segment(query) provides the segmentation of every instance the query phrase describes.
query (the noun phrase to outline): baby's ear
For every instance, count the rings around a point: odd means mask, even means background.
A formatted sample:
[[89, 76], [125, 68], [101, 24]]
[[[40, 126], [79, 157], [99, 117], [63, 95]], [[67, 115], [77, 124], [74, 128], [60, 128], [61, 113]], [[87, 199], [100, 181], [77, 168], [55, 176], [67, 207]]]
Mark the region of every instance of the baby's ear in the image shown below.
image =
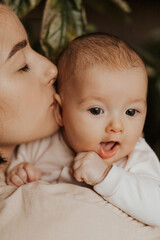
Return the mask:
[[55, 96], [55, 116], [57, 124], [62, 127], [63, 126], [62, 111], [62, 102], [59, 94], [56, 93]]

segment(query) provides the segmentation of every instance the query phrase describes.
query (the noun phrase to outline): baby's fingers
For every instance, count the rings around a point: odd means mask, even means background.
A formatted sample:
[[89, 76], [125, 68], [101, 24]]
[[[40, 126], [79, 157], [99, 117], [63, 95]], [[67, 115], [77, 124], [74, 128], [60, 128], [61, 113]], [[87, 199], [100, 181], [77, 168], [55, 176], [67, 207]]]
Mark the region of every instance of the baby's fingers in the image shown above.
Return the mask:
[[82, 152], [78, 153], [74, 159], [74, 162], [78, 161], [82, 159], [86, 156], [87, 152]]
[[79, 167], [80, 169], [80, 167], [82, 163], [81, 159], [80, 159], [78, 160], [77, 160], [74, 162], [72, 167], [73, 171], [76, 171]]
[[24, 182], [22, 183], [27, 183], [27, 175], [26, 171], [22, 168], [18, 168], [17, 171], [16, 175], [18, 175], [18, 177]]
[[18, 187], [22, 186], [24, 183], [20, 177], [18, 175], [14, 174], [15, 175], [10, 176], [10, 178], [7, 178], [7, 184], [12, 185], [14, 185]]
[[41, 173], [38, 169], [34, 167], [35, 166], [29, 163], [26, 163], [23, 168], [25, 168], [23, 169], [27, 172], [27, 176], [28, 182], [32, 182], [40, 179], [41, 175]]
[[79, 182], [83, 182], [84, 180], [82, 176], [82, 173], [80, 169], [78, 169], [74, 171], [73, 175], [75, 179]]

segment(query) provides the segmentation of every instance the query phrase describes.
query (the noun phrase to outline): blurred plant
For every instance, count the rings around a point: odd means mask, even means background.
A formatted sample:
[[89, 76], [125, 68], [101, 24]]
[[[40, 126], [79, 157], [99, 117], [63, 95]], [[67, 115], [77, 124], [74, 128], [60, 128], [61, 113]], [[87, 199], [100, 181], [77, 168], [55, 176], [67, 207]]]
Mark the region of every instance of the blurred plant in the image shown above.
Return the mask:
[[[45, 0], [45, 6], [42, 21], [41, 35], [40, 39], [40, 43], [45, 55], [53, 61], [55, 61], [58, 56], [67, 43], [76, 37], [86, 33], [87, 29], [87, 23], [85, 15], [84, 4], [84, 0]], [[123, 0], [99, 0], [97, 5], [97, 0], [92, 0], [87, 3], [97, 8], [97, 6], [101, 6], [103, 10], [106, 9], [111, 9], [116, 11], [116, 15], [120, 15], [122, 16], [131, 11], [127, 3]], [[19, 0], [3, 0], [3, 2], [10, 6], [20, 18], [24, 17], [27, 13], [36, 7], [43, 0], [29, 0], [25, 1]]]
[[103, 15], [107, 15], [105, 14], [111, 15], [115, 18], [117, 18], [123, 21], [127, 22], [130, 18], [131, 9], [129, 5], [126, 1], [118, 0], [99, 0], [101, 1], [93, 0], [84, 0], [85, 5], [87, 5], [91, 8], [95, 10], [97, 11], [95, 12], [99, 12]]

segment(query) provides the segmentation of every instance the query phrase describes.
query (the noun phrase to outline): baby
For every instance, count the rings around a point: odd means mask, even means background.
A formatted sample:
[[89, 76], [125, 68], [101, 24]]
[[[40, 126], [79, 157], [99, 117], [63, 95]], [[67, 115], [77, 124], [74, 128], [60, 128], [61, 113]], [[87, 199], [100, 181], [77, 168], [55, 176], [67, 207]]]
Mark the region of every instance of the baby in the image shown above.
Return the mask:
[[8, 170], [7, 183], [19, 186], [25, 183], [40, 179], [53, 183], [62, 182], [75, 183], [82, 182], [92, 186], [94, 190], [104, 198], [133, 217], [147, 224], [151, 225], [160, 226], [160, 166], [159, 161], [155, 154], [142, 137], [142, 133], [146, 115], [147, 108], [146, 104], [148, 80], [145, 67], [143, 62], [136, 52], [124, 42], [118, 38], [107, 34], [90, 34], [76, 39], [71, 42], [59, 58], [58, 66], [59, 70], [58, 81], [58, 94], [55, 95], [56, 103], [55, 108], [57, 121], [61, 129], [58, 133], [48, 138], [31, 143], [25, 144], [20, 146], [17, 156], [13, 160]]

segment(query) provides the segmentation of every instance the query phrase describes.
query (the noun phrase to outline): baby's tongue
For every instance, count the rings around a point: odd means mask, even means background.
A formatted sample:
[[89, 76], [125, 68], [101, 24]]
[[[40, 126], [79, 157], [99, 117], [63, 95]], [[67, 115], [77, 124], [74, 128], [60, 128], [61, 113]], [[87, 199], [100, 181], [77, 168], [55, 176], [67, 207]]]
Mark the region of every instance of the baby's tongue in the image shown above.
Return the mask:
[[100, 143], [100, 148], [103, 149], [104, 152], [107, 152], [111, 150], [115, 143], [116, 142], [110, 142], [104, 143], [106, 142], [102, 143], [104, 142]]
[[110, 142], [103, 142], [99, 144], [99, 156], [100, 154], [101, 158], [106, 159], [111, 157], [114, 156], [117, 150], [117, 146], [114, 147], [115, 143], [116, 142], [112, 142], [112, 141]]

